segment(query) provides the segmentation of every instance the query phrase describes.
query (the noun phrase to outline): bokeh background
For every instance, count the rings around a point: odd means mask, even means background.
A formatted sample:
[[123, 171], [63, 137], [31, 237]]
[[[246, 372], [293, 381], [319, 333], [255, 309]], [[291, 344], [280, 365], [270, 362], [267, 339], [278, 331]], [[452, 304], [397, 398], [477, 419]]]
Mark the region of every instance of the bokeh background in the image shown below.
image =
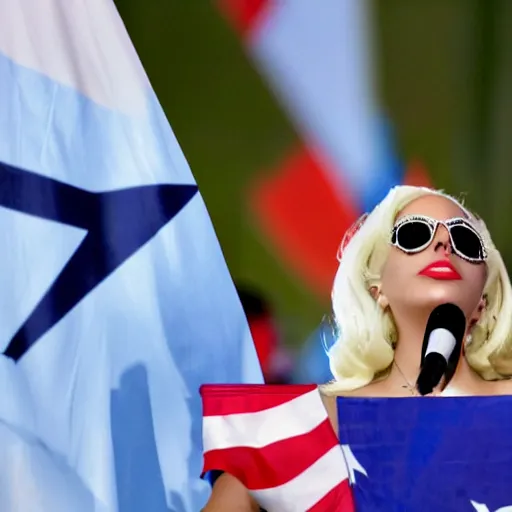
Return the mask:
[[[372, 207], [394, 182], [428, 183], [460, 196], [486, 220], [508, 266], [512, 261], [510, 185], [512, 181], [512, 0], [143, 0], [116, 0], [116, 4], [163, 107], [190, 164], [208, 208], [232, 276], [237, 283], [263, 358], [273, 359], [274, 373], [286, 375], [294, 368], [294, 380], [323, 380], [326, 365], [317, 328], [329, 308], [329, 286], [336, 268], [336, 251], [345, 230], [365, 211]], [[301, 111], [305, 90], [312, 91], [311, 102]], [[285, 349], [276, 352], [276, 343]]]

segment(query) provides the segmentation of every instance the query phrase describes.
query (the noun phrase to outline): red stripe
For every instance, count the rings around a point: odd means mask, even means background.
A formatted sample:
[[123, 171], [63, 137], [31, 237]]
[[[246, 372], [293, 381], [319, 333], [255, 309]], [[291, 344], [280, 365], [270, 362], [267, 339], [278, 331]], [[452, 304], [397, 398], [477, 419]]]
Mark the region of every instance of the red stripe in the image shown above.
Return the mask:
[[306, 512], [355, 512], [355, 505], [351, 487], [348, 480], [344, 480], [334, 488], [318, 502]]
[[249, 413], [262, 411], [288, 402], [317, 388], [316, 384], [300, 385], [221, 385], [217, 384], [215, 385], [205, 385], [201, 386], [200, 391], [203, 402], [203, 416], [223, 416], [232, 414]]
[[[212, 470], [223, 470], [238, 478], [248, 489], [255, 490], [272, 488], [286, 483], [301, 474], [328, 451], [339, 443], [328, 418], [310, 432], [274, 443], [261, 448], [237, 447], [206, 452], [204, 458], [204, 472]], [[340, 446], [340, 458], [342, 456]]]
[[249, 36], [256, 30], [258, 25], [272, 1], [270, 0], [217, 0], [217, 4], [220, 10], [226, 17], [240, 34], [245, 38]]
[[309, 147], [299, 147], [283, 161], [279, 167], [271, 172], [263, 174], [251, 188], [249, 200], [260, 228], [276, 249], [276, 253], [283, 259], [285, 264], [295, 271], [321, 298], [328, 299], [338, 264], [336, 257], [338, 248], [344, 233], [359, 216], [359, 211], [350, 194], [348, 186], [341, 184], [335, 188], [331, 182], [332, 178], [341, 183], [341, 178], [325, 166]]

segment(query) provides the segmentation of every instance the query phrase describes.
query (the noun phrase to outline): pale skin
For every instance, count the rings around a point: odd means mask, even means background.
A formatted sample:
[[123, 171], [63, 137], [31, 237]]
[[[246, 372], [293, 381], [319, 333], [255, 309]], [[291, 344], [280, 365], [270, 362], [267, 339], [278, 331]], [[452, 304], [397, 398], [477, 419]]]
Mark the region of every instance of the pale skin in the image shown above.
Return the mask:
[[[420, 370], [419, 364], [425, 326], [429, 315], [433, 308], [442, 303], [450, 302], [458, 305], [464, 311], [467, 321], [467, 336], [478, 321], [485, 306], [483, 291], [487, 274], [486, 264], [469, 263], [452, 253], [448, 231], [440, 225], [431, 244], [425, 250], [415, 254], [405, 254], [400, 249], [392, 247], [381, 274], [381, 283], [368, 291], [381, 307], [391, 309], [398, 332], [398, 340], [394, 357], [395, 362], [386, 378], [350, 392], [345, 392], [344, 396], [363, 397], [412, 397], [407, 385], [416, 382]], [[437, 397], [448, 396], [483, 396], [512, 394], [512, 380], [486, 381], [473, 371], [462, 355], [452, 379], [446, 387], [443, 381], [433, 394]], [[203, 512], [259, 512], [259, 506], [239, 481], [229, 474], [223, 474], [215, 484], [211, 497]], [[465, 217], [465, 213], [453, 202], [441, 196], [427, 195], [410, 202], [400, 213], [398, 218], [405, 215], [426, 215], [437, 220], [446, 220], [456, 217]], [[453, 281], [439, 280], [417, 274], [429, 264], [442, 259], [449, 259], [463, 279]], [[323, 400], [334, 430], [338, 433], [336, 396], [322, 396]]]

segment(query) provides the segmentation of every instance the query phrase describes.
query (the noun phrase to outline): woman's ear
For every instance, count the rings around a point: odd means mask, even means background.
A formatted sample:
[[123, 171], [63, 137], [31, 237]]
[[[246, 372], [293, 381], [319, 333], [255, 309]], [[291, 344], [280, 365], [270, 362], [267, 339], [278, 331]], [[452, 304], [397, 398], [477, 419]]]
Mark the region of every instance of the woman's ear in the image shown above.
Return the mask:
[[471, 332], [474, 327], [479, 321], [487, 305], [487, 300], [485, 294], [480, 300], [477, 307], [471, 316], [468, 323], [468, 333], [472, 333]]
[[382, 292], [380, 286], [374, 286], [370, 287], [369, 292], [371, 295], [376, 301], [379, 306], [384, 310], [386, 310], [389, 306], [389, 302], [387, 298]]

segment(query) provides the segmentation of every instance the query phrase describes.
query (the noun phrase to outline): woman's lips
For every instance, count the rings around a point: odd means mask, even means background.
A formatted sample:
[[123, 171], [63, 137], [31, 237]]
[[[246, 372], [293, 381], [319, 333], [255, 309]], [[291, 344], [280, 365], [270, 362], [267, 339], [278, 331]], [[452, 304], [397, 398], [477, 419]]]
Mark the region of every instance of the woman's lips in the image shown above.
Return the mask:
[[460, 275], [450, 262], [447, 260], [440, 260], [429, 265], [419, 272], [419, 275], [425, 276], [430, 278], [442, 280], [459, 280], [463, 278]]

